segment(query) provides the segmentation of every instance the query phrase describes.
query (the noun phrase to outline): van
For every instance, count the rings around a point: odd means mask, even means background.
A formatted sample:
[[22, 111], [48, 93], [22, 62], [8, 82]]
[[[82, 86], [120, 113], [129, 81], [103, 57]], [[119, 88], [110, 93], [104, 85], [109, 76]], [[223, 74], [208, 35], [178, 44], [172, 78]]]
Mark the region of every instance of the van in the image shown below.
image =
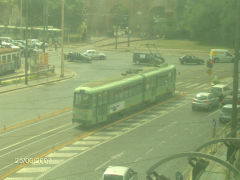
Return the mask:
[[232, 90], [227, 86], [229, 85], [221, 84], [217, 84], [211, 87], [211, 93], [212, 93], [216, 96], [220, 98], [221, 102], [223, 98], [224, 97], [231, 94], [232, 92]]
[[137, 180], [137, 178], [138, 180], [137, 173], [130, 168], [129, 167], [117, 166], [109, 166], [105, 171], [103, 175], [102, 180]]
[[224, 49], [211, 49], [210, 52], [210, 60], [212, 60], [214, 62], [229, 62], [229, 63], [233, 62], [233, 56], [228, 50]]
[[[220, 110], [220, 114], [219, 121], [223, 123], [226, 123], [231, 121], [232, 119], [232, 104], [227, 104], [223, 106]], [[237, 118], [240, 119], [240, 105], [237, 105], [237, 110], [238, 110], [237, 114]]]

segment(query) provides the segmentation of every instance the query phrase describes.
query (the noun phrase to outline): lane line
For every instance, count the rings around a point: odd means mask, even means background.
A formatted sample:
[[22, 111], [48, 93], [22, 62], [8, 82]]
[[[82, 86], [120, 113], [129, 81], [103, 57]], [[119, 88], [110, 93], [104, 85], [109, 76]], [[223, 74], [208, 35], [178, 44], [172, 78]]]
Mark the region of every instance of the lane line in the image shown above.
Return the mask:
[[[23, 143], [30, 140], [43, 135], [56, 130], [62, 128], [66, 126], [69, 126], [71, 124], [67, 123], [69, 124], [65, 124], [56, 128], [52, 129], [48, 131], [46, 131], [38, 135], [34, 136], [30, 137], [32, 138], [26, 139], [17, 143], [11, 145], [4, 148], [0, 149], [0, 152], [7, 149], [12, 147]], [[1, 158], [3, 155], [0, 155]]]
[[110, 159], [105, 162], [101, 164], [96, 168], [95, 167], [95, 171], [97, 171], [104, 167], [105, 166], [110, 162], [116, 159], [121, 158], [124, 153], [125, 152], [120, 152], [122, 153], [119, 153], [110, 157]]
[[26, 121], [10, 126], [3, 129], [0, 129], [0, 133], [1, 133], [12, 130], [13, 129], [19, 128], [33, 123], [41, 120], [55, 116], [62, 113], [67, 112], [72, 110], [72, 107], [69, 107], [65, 108], [61, 110], [45, 115], [35, 118], [31, 120]]
[[73, 113], [70, 111], [66, 112], [65, 112], [61, 114], [51, 117], [35, 123], [24, 126], [20, 128], [9, 131], [2, 133], [0, 133], [0, 137], [2, 137], [8, 135], [12, 133], [14, 133], [18, 131], [22, 131], [23, 129], [28, 128], [33, 126], [38, 125], [42, 123], [46, 123], [46, 121], [50, 121], [54, 119], [54, 118], [58, 118], [62, 116], [64, 116], [70, 113]]
[[[182, 95], [175, 96], [167, 100], [154, 105], [136, 113], [126, 117], [114, 122], [108, 124], [95, 130], [91, 131], [80, 136], [78, 136], [64, 143], [54, 147], [45, 152], [41, 154], [34, 158], [37, 159], [42, 158], [64, 147], [74, 143], [86, 137], [96, 133], [102, 131], [107, 128], [120, 123], [130, 118], [132, 118], [138, 115], [148, 111], [159, 106], [160, 105], [165, 104], [180, 98], [185, 95], [184, 94]], [[4, 174], [0, 176], [0, 180], [5, 178], [13, 174], [19, 170], [23, 168], [30, 163], [24, 163], [12, 169]], [[38, 179], [45, 175], [44, 173], [36, 179]], [[56, 166], [56, 168], [60, 165], [63, 163], [60, 163], [60, 164]], [[90, 151], [93, 148], [89, 148]], [[157, 117], [152, 120], [159, 118]], [[55, 169], [54, 167], [50, 169]], [[142, 125], [145, 124], [144, 122]], [[72, 158], [68, 159], [71, 160]], [[65, 161], [68, 162], [68, 161], [69, 160]], [[145, 121], [148, 122], [150, 121]], [[107, 142], [109, 141], [104, 141]], [[126, 132], [128, 132], [127, 130]], [[82, 154], [81, 152], [80, 154]]]

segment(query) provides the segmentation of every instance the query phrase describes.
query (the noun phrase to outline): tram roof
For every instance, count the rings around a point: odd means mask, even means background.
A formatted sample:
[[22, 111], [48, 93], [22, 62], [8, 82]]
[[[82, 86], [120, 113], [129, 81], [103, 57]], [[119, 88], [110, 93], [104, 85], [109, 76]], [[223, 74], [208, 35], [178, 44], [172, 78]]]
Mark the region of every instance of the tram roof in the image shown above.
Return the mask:
[[2, 54], [14, 52], [18, 52], [20, 50], [9, 48], [0, 48], [0, 54]]
[[145, 74], [146, 76], [151, 75], [163, 70], [163, 71], [169, 69], [165, 67], [167, 67], [171, 68], [173, 66], [168, 66], [167, 62], [166, 64], [165, 62], [162, 66], [158, 67], [145, 67], [141, 69], [142, 70], [137, 73], [133, 73], [120, 76], [116, 76], [114, 77], [108, 78], [101, 80], [87, 83], [83, 85], [76, 88], [75, 91], [76, 92], [84, 91], [88, 91], [89, 93], [97, 91], [106, 90], [110, 89], [108, 88], [113, 88], [113, 87], [117, 89], [118, 88], [134, 81], [142, 80], [142, 74]]

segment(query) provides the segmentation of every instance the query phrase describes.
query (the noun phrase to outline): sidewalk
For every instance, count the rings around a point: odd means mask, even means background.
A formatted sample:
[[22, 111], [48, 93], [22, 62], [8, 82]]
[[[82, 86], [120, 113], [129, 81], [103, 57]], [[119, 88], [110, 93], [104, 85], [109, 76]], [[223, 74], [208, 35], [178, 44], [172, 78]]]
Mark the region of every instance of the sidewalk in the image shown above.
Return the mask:
[[[7, 85], [0, 85], [0, 94], [4, 93], [21, 89], [32, 87], [49, 83], [56, 82], [72, 78], [75, 74], [72, 72], [65, 70], [64, 75], [64, 77], [60, 77], [61, 73], [61, 70], [55, 68], [55, 72], [53, 76], [41, 78], [39, 79], [33, 79], [35, 80], [29, 79], [28, 81], [28, 85], [25, 84], [25, 80], [23, 78], [20, 82]], [[12, 81], [14, 81], [13, 79]]]

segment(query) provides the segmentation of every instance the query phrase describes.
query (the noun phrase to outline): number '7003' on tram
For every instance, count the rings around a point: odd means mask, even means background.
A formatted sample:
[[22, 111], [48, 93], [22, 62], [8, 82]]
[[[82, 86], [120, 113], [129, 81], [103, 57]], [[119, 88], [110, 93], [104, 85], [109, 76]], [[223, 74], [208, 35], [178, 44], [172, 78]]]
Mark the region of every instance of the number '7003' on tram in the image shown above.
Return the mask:
[[129, 114], [150, 104], [156, 102], [165, 97], [172, 96], [175, 92], [176, 70], [175, 65], [168, 65], [167, 63], [163, 63], [158, 67], [146, 67], [139, 72], [130, 74], [100, 81], [92, 82], [86, 84], [78, 87], [74, 90], [73, 111], [73, 115], [72, 122], [81, 124], [84, 126], [90, 126], [114, 119], [125, 114]]

